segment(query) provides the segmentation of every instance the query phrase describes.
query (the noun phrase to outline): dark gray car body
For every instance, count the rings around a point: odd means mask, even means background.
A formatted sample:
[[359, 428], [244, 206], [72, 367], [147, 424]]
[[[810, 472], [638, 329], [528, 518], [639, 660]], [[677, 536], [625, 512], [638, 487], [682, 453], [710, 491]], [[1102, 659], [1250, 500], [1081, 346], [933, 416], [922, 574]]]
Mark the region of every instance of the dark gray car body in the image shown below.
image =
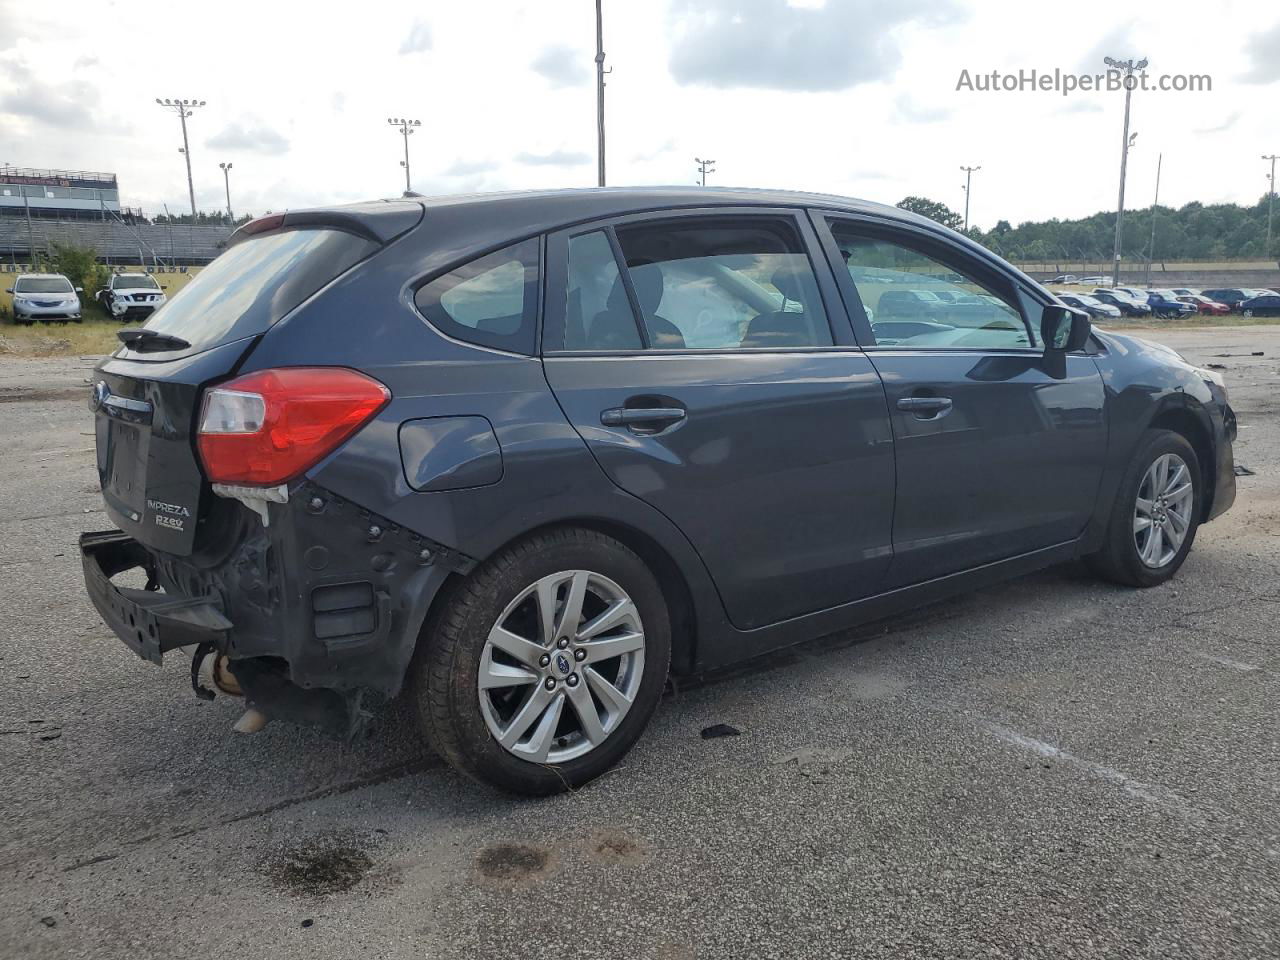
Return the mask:
[[[673, 614], [674, 672], [704, 671], [1098, 549], [1120, 480], [1142, 431], [1160, 425], [1187, 435], [1204, 466], [1204, 521], [1228, 509], [1234, 497], [1233, 416], [1220, 385], [1163, 348], [1096, 330], [1086, 349], [1050, 362], [1040, 350], [966, 350], [876, 348], [855, 288], [823, 223], [828, 215], [915, 237], [1012, 290], [1030, 319], [1055, 300], [1051, 293], [972, 241], [903, 210], [823, 195], [679, 188], [587, 190], [391, 202], [287, 215], [284, 224], [335, 223], [377, 239], [378, 249], [263, 332], [195, 355], [118, 353], [98, 368], [109, 394], [153, 403], [166, 416], [151, 426], [148, 476], [170, 478], [150, 500], [184, 504], [200, 519], [195, 530], [167, 544], [147, 515], [107, 498], [108, 511], [123, 533], [90, 538], [83, 547], [89, 592], [108, 623], [140, 654], [154, 660], [178, 644], [206, 642], [244, 664], [250, 697], [263, 703], [303, 689], [350, 704], [365, 691], [395, 695], [442, 590], [506, 545], [550, 525], [597, 527], [628, 544], [655, 570]], [[813, 261], [834, 345], [793, 349], [556, 352], [554, 331], [563, 323], [567, 236], [580, 227], [711, 212], [727, 216], [765, 211], [792, 219]], [[281, 366], [346, 366], [374, 377], [391, 389], [392, 401], [351, 439], [294, 483], [265, 528], [239, 503], [212, 496], [190, 447], [200, 392], [230, 376]], [[539, 237], [542, 267], [538, 350], [527, 356], [464, 343], [436, 330], [415, 307], [414, 291], [445, 270], [526, 237]], [[638, 395], [675, 398], [689, 414], [676, 429], [650, 434], [601, 423], [601, 414]], [[897, 406], [922, 391], [945, 394], [955, 405], [946, 419], [923, 422]], [[283, 660], [291, 690], [253, 686], [251, 663]], [[117, 588], [109, 576], [142, 565], [164, 593]]]

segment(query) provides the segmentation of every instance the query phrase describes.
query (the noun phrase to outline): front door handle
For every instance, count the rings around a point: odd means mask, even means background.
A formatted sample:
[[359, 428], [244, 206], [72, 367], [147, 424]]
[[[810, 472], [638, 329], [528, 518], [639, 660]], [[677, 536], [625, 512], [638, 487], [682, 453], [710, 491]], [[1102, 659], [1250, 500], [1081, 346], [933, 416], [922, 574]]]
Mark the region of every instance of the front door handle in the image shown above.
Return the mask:
[[942, 397], [913, 396], [898, 399], [896, 404], [898, 409], [912, 413], [917, 419], [938, 419], [949, 413], [953, 406], [952, 398]]
[[624, 426], [654, 430], [661, 429], [685, 419], [687, 415], [683, 408], [675, 407], [620, 407], [603, 410], [600, 415], [601, 424], [607, 426]]

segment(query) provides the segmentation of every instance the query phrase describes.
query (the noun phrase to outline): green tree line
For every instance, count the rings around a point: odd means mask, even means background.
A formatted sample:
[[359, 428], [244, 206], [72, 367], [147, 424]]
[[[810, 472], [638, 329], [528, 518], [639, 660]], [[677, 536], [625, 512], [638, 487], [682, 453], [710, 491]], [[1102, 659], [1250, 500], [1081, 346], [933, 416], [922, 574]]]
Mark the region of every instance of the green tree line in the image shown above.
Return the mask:
[[[1123, 222], [1123, 253], [1126, 261], [1146, 260], [1151, 244], [1153, 215], [1155, 219], [1154, 260], [1280, 259], [1280, 204], [1277, 204], [1270, 248], [1266, 249], [1268, 198], [1265, 194], [1255, 205], [1189, 203], [1179, 208], [1160, 206], [1126, 211]], [[967, 235], [1007, 259], [1019, 261], [1109, 262], [1114, 249], [1115, 211], [1097, 213], [1081, 219], [1021, 223], [1016, 227], [1001, 219], [988, 231], [972, 225]], [[907, 197], [896, 205], [961, 231], [963, 218], [943, 204], [920, 197]]]
[[245, 214], [237, 217], [233, 220], [223, 211], [198, 211], [194, 220], [190, 213], [178, 214], [161, 214], [150, 218], [151, 222], [158, 225], [172, 224], [177, 225], [189, 224], [206, 225], [239, 226], [254, 218], [251, 214]]

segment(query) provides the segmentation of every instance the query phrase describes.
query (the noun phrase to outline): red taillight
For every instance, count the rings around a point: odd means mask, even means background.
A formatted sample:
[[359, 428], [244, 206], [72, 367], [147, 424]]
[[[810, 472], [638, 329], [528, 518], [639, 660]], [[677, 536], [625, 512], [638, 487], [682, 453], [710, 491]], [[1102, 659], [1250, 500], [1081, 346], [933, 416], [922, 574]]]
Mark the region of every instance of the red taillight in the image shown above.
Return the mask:
[[206, 391], [196, 444], [210, 482], [238, 485], [275, 486], [296, 477], [339, 446], [389, 402], [391, 393], [382, 383], [348, 368], [275, 368], [252, 373]]

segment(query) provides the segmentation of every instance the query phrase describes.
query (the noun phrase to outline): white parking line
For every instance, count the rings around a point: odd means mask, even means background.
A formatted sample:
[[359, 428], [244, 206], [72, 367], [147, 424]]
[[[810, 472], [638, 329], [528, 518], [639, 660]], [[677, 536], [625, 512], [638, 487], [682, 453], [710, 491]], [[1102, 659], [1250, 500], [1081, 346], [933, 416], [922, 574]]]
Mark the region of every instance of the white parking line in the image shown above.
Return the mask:
[[1165, 788], [1137, 781], [1122, 772], [1098, 763], [1078, 757], [1054, 745], [1022, 734], [994, 722], [982, 721], [981, 725], [988, 732], [1005, 742], [1044, 757], [1074, 766], [1097, 778], [1117, 786], [1130, 795], [1174, 813], [1190, 821], [1199, 821], [1203, 818], [1190, 804], [1177, 794]]

